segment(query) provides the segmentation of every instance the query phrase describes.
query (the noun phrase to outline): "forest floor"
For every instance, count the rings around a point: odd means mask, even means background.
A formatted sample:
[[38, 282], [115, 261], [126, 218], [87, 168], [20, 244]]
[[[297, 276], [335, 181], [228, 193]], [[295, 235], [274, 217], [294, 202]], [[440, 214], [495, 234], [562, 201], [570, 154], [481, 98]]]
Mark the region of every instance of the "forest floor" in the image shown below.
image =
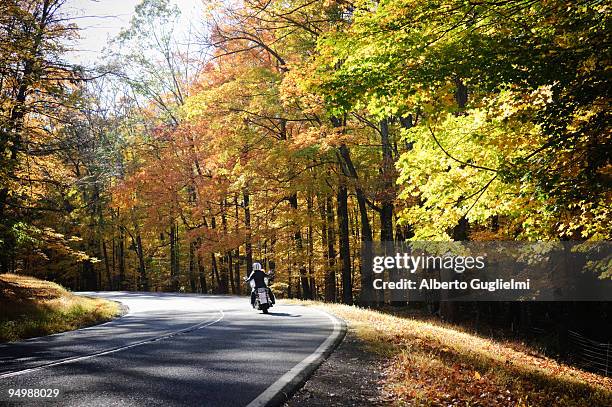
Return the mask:
[[120, 313], [120, 305], [108, 300], [83, 297], [74, 295], [58, 284], [30, 277], [12, 274], [0, 274], [0, 342], [5, 342], [40, 336], [81, 328], [110, 320]]
[[[445, 323], [338, 304], [288, 300], [287, 301], [320, 308], [345, 320], [349, 326], [346, 340], [316, 372], [288, 405], [336, 405], [485, 406], [612, 406], [612, 379], [578, 369], [530, 351], [522, 344], [488, 338]], [[365, 396], [359, 401], [352, 401], [349, 389]], [[364, 393], [360, 386], [370, 387], [370, 391]]]
[[303, 406], [316, 407], [343, 407], [347, 406], [364, 407], [384, 406], [389, 405], [382, 392], [382, 373], [385, 359], [381, 355], [367, 351], [365, 342], [358, 338], [354, 331], [349, 330], [344, 340], [330, 356], [315, 372], [298, 392], [286, 403], [284, 407], [299, 407]]

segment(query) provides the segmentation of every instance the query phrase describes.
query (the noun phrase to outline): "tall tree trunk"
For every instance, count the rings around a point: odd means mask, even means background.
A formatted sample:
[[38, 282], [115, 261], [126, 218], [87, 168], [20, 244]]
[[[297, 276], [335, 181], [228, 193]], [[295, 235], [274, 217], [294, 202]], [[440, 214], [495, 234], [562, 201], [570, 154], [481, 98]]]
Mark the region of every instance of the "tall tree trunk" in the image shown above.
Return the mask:
[[197, 290], [197, 284], [195, 270], [197, 260], [195, 253], [195, 242], [189, 242], [189, 276], [191, 292], [196, 294]]
[[206, 274], [204, 266], [203, 267], [201, 256], [199, 252], [197, 254], [197, 264], [199, 277], [200, 287], [200, 292], [203, 293], [207, 293], [208, 291], [207, 283], [206, 278]]
[[333, 197], [328, 194], [326, 205], [327, 229], [327, 243], [328, 265], [328, 269], [327, 280], [330, 285], [330, 295], [331, 301], [337, 301], [338, 295], [337, 296], [336, 254], [336, 250], [335, 248], [336, 244], [335, 221], [334, 212]]
[[252, 265], [253, 263], [252, 245], [251, 234], [251, 222], [250, 201], [250, 197], [248, 192], [245, 189], [243, 192], [243, 202], [245, 218], [246, 238], [245, 246], [246, 262], [246, 276], [250, 275], [253, 269]]
[[324, 292], [324, 297], [327, 302], [336, 302], [336, 284], [335, 261], [336, 254], [335, 251], [335, 242], [333, 204], [332, 196], [328, 196], [324, 199], [323, 200], [320, 196], [318, 200], [321, 219], [322, 231], [321, 229], [322, 245], [325, 259]]
[[[233, 267], [232, 250], [226, 250], [226, 251], [223, 257], [223, 261], [224, 265], [223, 270], [224, 289], [224, 293], [229, 293], [229, 291], [231, 286], [231, 292], [235, 294], [235, 288], [233, 276]], [[222, 211], [221, 215], [223, 232], [226, 237], [228, 234], [228, 229], [226, 211], [228, 206], [225, 198], [222, 203]]]
[[149, 285], [146, 267], [143, 250], [142, 239], [139, 231], [137, 231], [136, 238], [136, 250], [139, 262], [140, 288], [144, 291], [149, 291]]
[[383, 186], [384, 190], [382, 196], [380, 216], [381, 224], [381, 241], [386, 242], [393, 242], [393, 211], [394, 207], [393, 203], [395, 199], [394, 192], [395, 181], [394, 178], [394, 167], [392, 147], [390, 142], [388, 120], [385, 119], [380, 122], [380, 129], [382, 149], [382, 165], [381, 170], [383, 181]]
[[[414, 232], [411, 225], [405, 225], [403, 226], [397, 225], [396, 234], [396, 241], [404, 241], [414, 236]], [[404, 117], [400, 117], [399, 119], [401, 127], [405, 129], [410, 129], [414, 126], [413, 115], [411, 114]], [[406, 151], [411, 151], [413, 147], [413, 141], [405, 141], [405, 146]]]
[[[344, 176], [341, 175], [337, 192], [337, 212], [339, 231], [339, 251], [342, 267], [341, 275], [342, 285], [342, 301], [346, 304], [353, 304], [352, 283], [352, 273], [350, 253], [349, 226], [348, 197], [348, 193], [345, 176], [351, 176], [356, 180], [356, 172], [352, 164], [350, 157], [350, 152], [347, 145], [343, 144], [338, 149], [338, 161], [340, 166], [341, 172]], [[331, 118], [332, 125], [336, 128], [340, 128], [344, 126], [346, 120], [335, 117]], [[361, 203], [360, 198], [364, 198], [361, 188], [357, 187], [358, 202]], [[369, 227], [369, 222], [366, 217], [365, 227]], [[352, 167], [354, 177], [352, 173], [350, 167]]]
[[219, 274], [218, 265], [215, 254], [211, 252], [211, 264], [212, 268], [213, 284], [215, 279], [216, 281], [216, 288], [214, 288], [214, 293], [220, 293], [221, 291], [221, 282]]
[[351, 273], [350, 244], [349, 237], [348, 202], [348, 191], [346, 186], [341, 180], [337, 194], [337, 214], [339, 226], [340, 256], [342, 267], [341, 275], [342, 283], [342, 302], [346, 304], [353, 304]]
[[112, 269], [112, 285], [111, 289], [113, 290], [117, 290], [119, 286], [117, 283], [116, 252], [116, 240], [114, 231], [113, 231], [111, 243], [111, 247]]
[[179, 292], [179, 278], [177, 254], [177, 234], [176, 225], [173, 220], [170, 229], [169, 235], [170, 245], [170, 291], [175, 292]]
[[231, 291], [232, 294], [237, 294], [237, 287], [235, 283], [234, 275], [233, 258], [233, 252], [234, 251], [230, 250], [227, 252], [227, 256], [228, 262], [227, 260], [229, 279]]
[[[381, 241], [389, 255], [395, 255], [393, 226], [395, 191], [395, 185], [396, 177], [394, 168], [393, 149], [390, 139], [389, 132], [389, 120], [385, 119], [380, 122], [380, 130], [382, 150], [382, 160], [381, 173], [383, 181], [383, 188], [380, 211], [381, 235]], [[401, 290], [391, 290], [391, 303], [395, 306], [404, 306], [406, 301]], [[389, 270], [391, 281], [399, 281], [401, 277], [396, 267]], [[379, 302], [384, 298], [379, 297]]]
[[139, 264], [139, 280], [138, 289], [145, 291], [149, 291], [149, 285], [146, 267], [146, 263], [144, 257], [144, 253], [142, 241], [139, 226], [134, 215], [134, 208], [132, 208], [132, 222], [135, 236], [131, 234], [130, 235], [134, 249], [137, 255]]
[[314, 205], [312, 192], [309, 191], [309, 194], [307, 199], [308, 219], [309, 217], [308, 228], [308, 280], [311, 294], [311, 298], [315, 298], [317, 292], [314, 271], [314, 261], [313, 222], [313, 205]]
[[361, 262], [361, 284], [360, 299], [362, 303], [366, 304], [372, 301], [374, 297], [373, 282], [373, 276], [372, 265], [368, 262], [372, 259], [371, 250], [371, 245], [373, 240], [373, 236], [367, 212], [367, 207], [365, 194], [359, 184], [358, 175], [350, 157], [350, 151], [346, 145], [342, 144], [339, 148], [339, 150], [343, 164], [344, 172], [354, 180], [355, 184], [355, 189], [360, 217], [362, 250], [362, 259], [366, 260]]
[[[296, 224], [296, 229], [293, 237], [297, 253], [297, 260], [296, 262], [299, 273], [301, 286], [301, 290], [304, 299], [312, 299], [312, 293], [310, 289], [310, 285], [306, 274], [306, 270], [304, 262], [304, 255], [303, 240], [300, 226]], [[288, 197], [288, 199], [291, 207], [296, 213], [298, 208], [298, 199], [296, 193]]]
[[[237, 289], [237, 294], [240, 294], [242, 292], [240, 270], [240, 249], [238, 246], [235, 250], [235, 254], [234, 256], [235, 260], [234, 271], [235, 285]], [[235, 224], [235, 231], [238, 235], [239, 227], [239, 210], [238, 197], [235, 193], [234, 198]]]
[[[444, 320], [452, 322], [457, 319], [458, 309], [458, 303], [449, 300], [449, 296], [450, 292], [447, 290], [440, 290], [440, 315]], [[462, 217], [454, 228], [452, 234], [453, 241], [463, 241], [468, 240], [469, 228], [469, 224], [466, 218]], [[440, 272], [440, 279], [444, 281], [448, 281], [461, 277], [452, 271], [444, 270]]]
[[329, 254], [327, 251], [328, 245], [327, 241], [328, 237], [328, 231], [326, 213], [326, 203], [324, 199], [322, 199], [321, 195], [317, 195], [317, 202], [319, 210], [319, 214], [321, 221], [321, 246], [323, 251], [324, 261], [325, 259], [323, 268], [324, 272], [324, 300], [328, 302], [333, 302], [333, 296], [330, 292], [332, 287], [329, 280]]
[[[444, 319], [451, 322], [455, 320], [457, 315], [458, 306], [456, 302], [449, 301], [449, 292], [446, 290], [441, 290], [440, 295], [440, 316]], [[468, 89], [460, 78], [456, 78], [455, 81], [456, 86], [455, 97], [459, 109], [463, 110], [467, 104], [468, 98]], [[468, 240], [469, 230], [469, 225], [466, 218], [462, 217], [452, 231], [452, 239], [455, 241], [463, 241]], [[449, 279], [455, 278], [457, 276], [450, 274]], [[463, 114], [461, 111], [455, 114], [459, 115]]]
[[236, 294], [239, 295], [243, 292], [242, 288], [240, 274], [240, 264], [239, 253], [239, 249], [236, 249], [234, 259], [235, 257], [234, 268], [234, 276], [235, 280]]
[[125, 277], [126, 279], [125, 270], [125, 233], [124, 228], [120, 227], [119, 235], [118, 250], [118, 256], [119, 278], [119, 282], [118, 287], [122, 290], [127, 290], [126, 282]]
[[113, 287], [112, 280], [111, 276], [109, 258], [107, 251], [106, 240], [102, 238], [102, 249], [105, 265], [105, 270], [107, 282], [107, 289], [112, 291]]
[[292, 280], [293, 268], [290, 262], [290, 258], [289, 251], [287, 251], [287, 255], [286, 264], [288, 268], [288, 296], [289, 298], [293, 298]]

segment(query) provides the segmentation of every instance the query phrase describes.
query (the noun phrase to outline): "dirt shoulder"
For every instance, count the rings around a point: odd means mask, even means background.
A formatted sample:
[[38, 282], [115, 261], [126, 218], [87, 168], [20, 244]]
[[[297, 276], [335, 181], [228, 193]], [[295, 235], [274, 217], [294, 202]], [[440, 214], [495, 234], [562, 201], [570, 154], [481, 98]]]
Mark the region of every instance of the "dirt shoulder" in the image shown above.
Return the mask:
[[370, 406], [389, 405], [438, 406], [607, 406], [612, 405], [612, 379], [576, 368], [543, 356], [533, 354], [510, 343], [488, 338], [442, 322], [397, 315], [351, 306], [306, 301], [301, 304], [320, 308], [345, 320], [349, 330], [346, 340], [318, 370], [286, 406]]
[[289, 407], [311, 406], [316, 407], [341, 406], [380, 406], [389, 405], [384, 400], [381, 387], [381, 377], [384, 360], [382, 356], [367, 351], [365, 343], [356, 337], [356, 333], [349, 329], [343, 341], [327, 360], [320, 366], [305, 384], [284, 406]]

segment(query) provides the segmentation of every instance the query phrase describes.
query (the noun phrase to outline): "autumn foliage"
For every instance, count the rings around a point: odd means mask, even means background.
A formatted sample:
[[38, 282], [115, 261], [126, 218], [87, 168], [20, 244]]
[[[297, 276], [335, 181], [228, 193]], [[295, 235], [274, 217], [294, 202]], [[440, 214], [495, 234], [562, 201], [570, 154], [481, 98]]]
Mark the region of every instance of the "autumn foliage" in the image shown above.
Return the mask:
[[250, 272], [253, 260], [277, 272], [275, 289], [280, 295], [354, 303], [369, 289], [372, 276], [360, 259], [362, 243], [374, 240], [505, 240], [610, 239], [610, 163], [609, 100], [606, 72], [609, 62], [609, 6], [596, 1], [573, 6], [565, 2], [363, 1], [258, 1], [204, 2], [203, 29], [189, 41], [188, 51], [172, 33], [180, 11], [164, 0], [145, 0], [137, 7], [134, 19], [111, 44], [105, 63], [94, 71], [66, 63], [65, 52], [78, 30], [63, 13], [64, 0], [12, 1], [0, 5], [2, 125], [0, 191], [2, 270], [37, 274], [57, 279], [74, 288], [244, 293], [241, 278]]

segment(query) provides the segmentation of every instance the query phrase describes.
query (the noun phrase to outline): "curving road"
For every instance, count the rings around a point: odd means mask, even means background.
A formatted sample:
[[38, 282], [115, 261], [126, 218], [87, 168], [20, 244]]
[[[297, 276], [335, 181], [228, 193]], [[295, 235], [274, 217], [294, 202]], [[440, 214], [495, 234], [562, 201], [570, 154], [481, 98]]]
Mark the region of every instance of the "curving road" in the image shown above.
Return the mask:
[[276, 305], [267, 316], [253, 310], [245, 297], [151, 293], [106, 292], [102, 293], [81, 293], [119, 301], [130, 308], [127, 315], [105, 324], [70, 332], [8, 344], [0, 344], [0, 405], [12, 404], [14, 398], [9, 398], [9, 389], [60, 389], [60, 396], [45, 400], [44, 404], [35, 399], [20, 400], [17, 405], [107, 406], [230, 406], [265, 405], [270, 396], [295, 376], [325, 348], [332, 346], [333, 338], [338, 336], [338, 321], [315, 309], [294, 305]]

